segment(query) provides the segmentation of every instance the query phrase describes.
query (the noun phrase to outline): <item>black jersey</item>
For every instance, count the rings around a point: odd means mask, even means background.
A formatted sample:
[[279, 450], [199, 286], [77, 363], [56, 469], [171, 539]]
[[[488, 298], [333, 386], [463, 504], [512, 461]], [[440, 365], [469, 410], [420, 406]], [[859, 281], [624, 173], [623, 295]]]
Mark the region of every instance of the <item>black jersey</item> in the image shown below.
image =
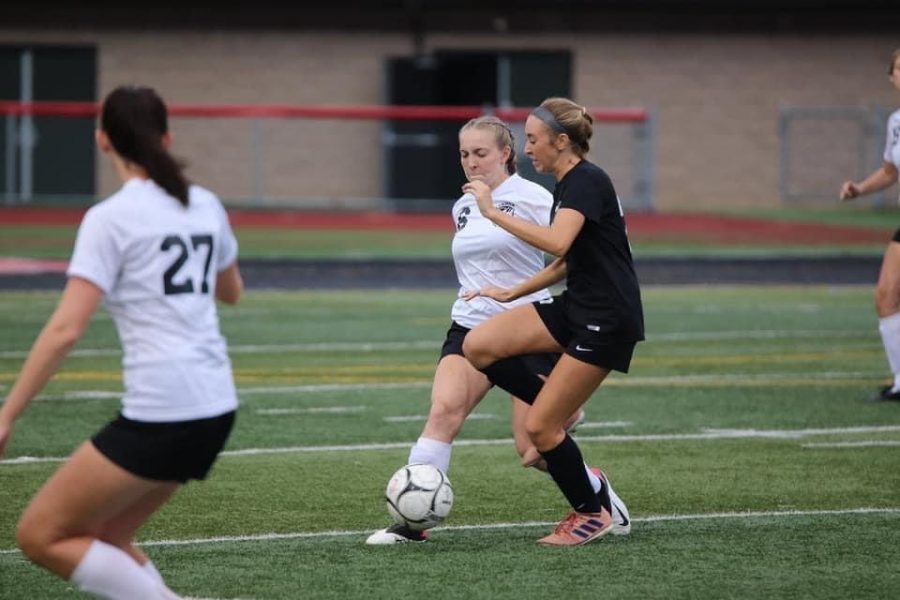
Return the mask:
[[609, 334], [611, 338], [622, 341], [638, 341], [644, 339], [643, 313], [639, 287], [619, 200], [609, 176], [599, 167], [582, 159], [559, 181], [554, 191], [554, 203], [551, 219], [555, 218], [558, 209], [566, 207], [584, 214], [585, 221], [565, 257], [567, 270], [567, 284], [566, 295], [572, 309], [570, 317], [575, 323], [591, 330]]

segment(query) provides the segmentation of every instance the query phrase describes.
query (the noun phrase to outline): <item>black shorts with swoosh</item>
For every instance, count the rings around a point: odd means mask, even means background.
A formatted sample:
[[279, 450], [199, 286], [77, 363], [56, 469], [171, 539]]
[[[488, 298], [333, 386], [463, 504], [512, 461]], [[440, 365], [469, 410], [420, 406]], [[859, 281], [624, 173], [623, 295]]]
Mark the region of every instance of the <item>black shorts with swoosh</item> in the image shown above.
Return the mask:
[[568, 303], [564, 293], [549, 300], [537, 301], [533, 303], [541, 319], [554, 339], [565, 348], [565, 353], [583, 362], [605, 368], [627, 373], [629, 369], [636, 341], [621, 340], [611, 337], [608, 332], [601, 331], [589, 324], [579, 324], [570, 318]]

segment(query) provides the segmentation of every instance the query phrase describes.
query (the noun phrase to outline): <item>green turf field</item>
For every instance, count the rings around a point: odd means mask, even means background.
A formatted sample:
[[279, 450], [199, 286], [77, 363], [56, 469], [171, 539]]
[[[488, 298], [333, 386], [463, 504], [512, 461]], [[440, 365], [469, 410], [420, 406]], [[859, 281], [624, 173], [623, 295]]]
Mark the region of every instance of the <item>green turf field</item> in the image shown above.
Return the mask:
[[[645, 288], [648, 341], [639, 345], [631, 375], [615, 374], [587, 405], [588, 421], [576, 434], [589, 461], [605, 468], [635, 518], [632, 534], [572, 549], [548, 549], [535, 544], [567, 510], [563, 498], [547, 478], [520, 467], [509, 437], [507, 398], [493, 391], [466, 426], [450, 472], [457, 500], [450, 518], [425, 546], [372, 548], [362, 544], [368, 532], [388, 524], [382, 494], [389, 475], [402, 464], [427, 412], [429, 381], [448, 319], [448, 292], [248, 292], [241, 306], [221, 309], [222, 327], [229, 339], [242, 405], [234, 434], [208, 482], [189, 485], [141, 531], [139, 536], [174, 590], [192, 597], [257, 599], [414, 597], [515, 599], [564, 598], [670, 599], [675, 598], [896, 598], [900, 583], [897, 556], [900, 534], [900, 405], [865, 401], [888, 372], [878, 336], [869, 287], [746, 287]], [[0, 599], [81, 597], [70, 587], [27, 563], [14, 548], [13, 527], [27, 500], [70, 451], [116, 412], [120, 356], [110, 320], [101, 312], [71, 358], [19, 424], [0, 471]], [[53, 293], [3, 293], [0, 298], [0, 394], [10, 386], [28, 347], [56, 300]]]

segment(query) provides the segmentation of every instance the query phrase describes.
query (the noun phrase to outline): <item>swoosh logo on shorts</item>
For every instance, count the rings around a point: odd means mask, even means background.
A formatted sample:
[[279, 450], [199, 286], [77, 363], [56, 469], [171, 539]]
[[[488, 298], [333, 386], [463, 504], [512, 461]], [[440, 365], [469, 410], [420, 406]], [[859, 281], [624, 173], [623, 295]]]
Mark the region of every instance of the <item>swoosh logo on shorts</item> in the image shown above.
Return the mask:
[[591, 352], [594, 350], [591, 348], [587, 348], [580, 345], [576, 345], [575, 349], [578, 351], [585, 352]]

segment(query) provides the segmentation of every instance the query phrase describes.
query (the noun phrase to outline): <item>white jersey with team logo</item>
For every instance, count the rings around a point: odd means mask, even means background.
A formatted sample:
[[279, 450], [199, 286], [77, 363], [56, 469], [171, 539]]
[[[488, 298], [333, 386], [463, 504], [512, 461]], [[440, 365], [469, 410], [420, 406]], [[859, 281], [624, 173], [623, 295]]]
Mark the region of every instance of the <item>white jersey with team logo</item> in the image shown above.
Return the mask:
[[891, 114], [887, 122], [886, 143], [883, 157], [884, 161], [892, 164], [900, 170], [900, 109]]
[[189, 206], [185, 207], [151, 180], [131, 179], [116, 193], [88, 210], [80, 226], [67, 274], [91, 281], [104, 292], [104, 304], [114, 320], [124, 352], [123, 363], [124, 394], [122, 413], [128, 419], [151, 422], [180, 421], [217, 416], [237, 408], [237, 399], [225, 340], [220, 332], [215, 299], [216, 274], [233, 264], [237, 256], [237, 243], [220, 200], [211, 192], [196, 185], [189, 188]]
[[[491, 285], [506, 288], [512, 287], [534, 275], [545, 266], [543, 252], [522, 241], [482, 216], [474, 196], [466, 193], [455, 204], [451, 211], [457, 230], [452, 242], [452, 252], [461, 292], [467, 290], [476, 290]], [[553, 196], [543, 187], [514, 174], [492, 191], [493, 204], [504, 212], [538, 225], [548, 226]], [[453, 304], [451, 314], [453, 321], [466, 328], [472, 328], [488, 318], [512, 307], [551, 297], [549, 291], [545, 289], [508, 303], [503, 303], [479, 296], [467, 302], [460, 298]]]

